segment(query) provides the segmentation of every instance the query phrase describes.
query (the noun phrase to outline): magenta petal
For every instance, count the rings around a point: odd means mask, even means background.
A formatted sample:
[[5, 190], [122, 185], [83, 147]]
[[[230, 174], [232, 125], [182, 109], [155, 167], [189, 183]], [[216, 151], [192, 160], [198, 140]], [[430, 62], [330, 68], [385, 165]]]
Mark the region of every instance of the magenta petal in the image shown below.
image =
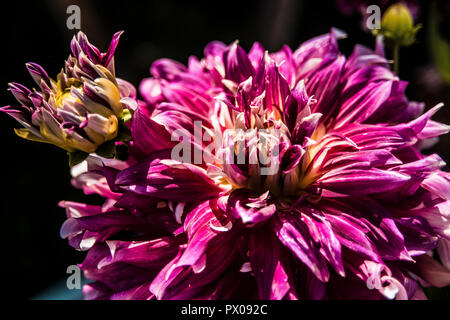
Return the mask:
[[33, 108], [33, 103], [30, 101], [29, 96], [32, 92], [26, 87], [20, 84], [16, 83], [10, 83], [8, 88], [20, 104], [25, 106], [29, 108]]
[[307, 94], [305, 86], [303, 80], [297, 83], [294, 89], [292, 89], [289, 95], [286, 100], [284, 111], [285, 120], [286, 124], [291, 132], [292, 132], [296, 124], [298, 115], [308, 104], [311, 100], [310, 96]]
[[211, 227], [211, 225], [219, 225], [220, 223], [215, 217], [210, 207], [209, 201], [206, 201], [195, 208], [194, 210], [187, 214], [185, 222], [185, 228], [188, 238], [187, 247], [174, 267], [187, 266], [195, 266], [195, 272], [203, 269], [206, 262], [206, 260], [200, 261], [201, 259], [206, 257], [206, 251], [207, 247], [212, 245], [214, 237], [218, 235]]
[[320, 178], [317, 183], [319, 187], [330, 190], [334, 192], [351, 195], [364, 195], [389, 191], [399, 188], [406, 184], [411, 179], [410, 176], [391, 171], [386, 171], [373, 168], [369, 170], [351, 169], [340, 169], [331, 171]]
[[131, 133], [136, 146], [142, 153], [147, 154], [159, 150], [168, 149], [176, 144], [171, 141], [171, 136], [164, 126], [147, 117], [138, 109], [133, 116]]
[[223, 43], [219, 41], [214, 41], [205, 46], [204, 53], [204, 54], [206, 58], [206, 62], [209, 66], [210, 68], [214, 68], [216, 65], [216, 63], [222, 62], [222, 58], [223, 54], [227, 49], [227, 46]]
[[41, 82], [43, 82], [49, 87], [51, 87], [51, 83], [50, 78], [45, 70], [39, 65], [35, 63], [29, 63], [26, 65], [30, 74], [35, 81], [37, 85], [41, 86]]
[[446, 200], [450, 200], [450, 190], [449, 186], [450, 182], [450, 174], [446, 172], [437, 171], [425, 179], [422, 184], [423, 187], [433, 193]]
[[326, 282], [329, 278], [329, 272], [325, 260], [316, 248], [313, 241], [310, 236], [306, 225], [296, 215], [296, 213], [280, 213], [273, 219], [273, 225], [278, 239], [296, 255], [314, 274], [320, 281]]
[[223, 52], [223, 61], [225, 69], [226, 78], [235, 82], [240, 83], [245, 80], [254, 75], [255, 72], [248, 56], [242, 47], [240, 47], [236, 41], [233, 44], [229, 46], [227, 50]]
[[294, 88], [296, 81], [296, 66], [292, 51], [288, 46], [284, 45], [281, 50], [275, 53], [271, 54], [271, 57], [276, 63], [279, 67], [280, 74], [286, 79], [288, 84], [290, 88]]
[[141, 82], [139, 86], [139, 91], [142, 96], [146, 101], [151, 103], [155, 103], [162, 99], [160, 84], [158, 80], [153, 78], [146, 78], [141, 81]]
[[[158, 269], [164, 265], [164, 261], [156, 268], [144, 268], [125, 263], [115, 263], [101, 266], [101, 262], [105, 259], [110, 258], [111, 252], [107, 244], [103, 243], [102, 244], [98, 244], [91, 249], [83, 262], [80, 266], [87, 278], [98, 281], [103, 284], [103, 289], [109, 288], [110, 292], [119, 292], [127, 290], [146, 282], [150, 279], [154, 278]], [[170, 254], [169, 250], [167, 253]]]
[[[327, 292], [327, 286], [329, 286], [329, 282], [325, 283], [321, 281], [305, 266], [300, 266], [300, 277], [303, 281], [304, 284], [299, 291], [300, 299], [311, 300], [320, 300], [324, 299]], [[339, 276], [335, 278], [340, 278]]]
[[342, 153], [341, 155], [331, 158], [324, 163], [323, 168], [326, 171], [353, 164], [356, 164], [366, 168], [379, 167], [388, 167], [396, 165], [401, 165], [402, 163], [399, 159], [394, 156], [391, 152], [382, 149], [380, 150], [372, 150]]
[[429, 120], [426, 125], [424, 129], [422, 130], [418, 136], [421, 139], [427, 139], [437, 137], [446, 134], [450, 132], [450, 126], [431, 120]]
[[345, 57], [340, 55], [337, 59], [322, 69], [315, 72], [310, 76], [310, 78], [306, 84], [306, 88], [309, 94], [314, 96], [317, 102], [312, 108], [312, 112], [322, 113], [328, 115], [332, 115], [332, 108], [335, 104], [338, 96], [340, 81], [340, 77], [345, 61]]
[[265, 53], [265, 49], [263, 47], [259, 42], [255, 42], [250, 50], [248, 54], [249, 60], [250, 60], [252, 65], [256, 72], [257, 74], [259, 70], [260, 67], [264, 68], [264, 64], [262, 63], [264, 58]]
[[268, 192], [255, 199], [251, 194], [249, 190], [245, 189], [239, 189], [234, 191], [233, 191], [228, 200], [228, 214], [242, 221], [242, 223], [247, 224], [253, 225], [262, 222], [266, 221], [272, 217], [276, 213], [276, 208], [275, 204], [269, 202]]
[[299, 145], [292, 145], [285, 151], [282, 157], [281, 166], [281, 171], [282, 171], [284, 175], [294, 170], [299, 164], [301, 159], [305, 152]]
[[[382, 258], [386, 260], [399, 260], [412, 261], [409, 253], [405, 246], [405, 240], [396, 223], [393, 215], [379, 203], [367, 197], [351, 197], [337, 201], [336, 199], [333, 204], [337, 212], [344, 212], [348, 215], [362, 221], [361, 230], [377, 245], [377, 250]], [[326, 207], [324, 211], [330, 211], [330, 207]]]
[[277, 109], [280, 113], [284, 108], [285, 103], [289, 93], [289, 85], [286, 79], [280, 74], [279, 69], [274, 61], [267, 57], [268, 61], [266, 61], [267, 65], [266, 75], [265, 92], [265, 104], [268, 110]]
[[178, 62], [168, 59], [161, 59], [154, 62], [151, 67], [150, 72], [154, 77], [158, 79], [173, 80], [177, 77], [179, 73], [185, 72], [187, 70], [185, 66]]
[[324, 208], [328, 211], [325, 214], [327, 220], [331, 225], [341, 245], [366, 257], [374, 261], [381, 261], [376, 248], [372, 241], [368, 238], [366, 234], [369, 230], [367, 226], [361, 221], [349, 215], [338, 211], [336, 215], [331, 208]]
[[390, 94], [392, 85], [392, 81], [386, 81], [384, 82], [375, 82], [366, 86], [366, 87], [350, 98], [343, 102], [336, 119], [336, 123], [340, 126], [349, 123], [362, 123], [378, 110], [383, 103], [387, 100]]
[[320, 245], [322, 254], [333, 267], [340, 276], [345, 276], [344, 266], [342, 261], [341, 246], [329, 222], [325, 218], [321, 216], [319, 212], [315, 213], [314, 210], [310, 210], [310, 208], [304, 208], [301, 219], [306, 224], [311, 235], [314, 241]]
[[292, 143], [300, 145], [304, 147], [310, 137], [316, 129], [322, 117], [322, 113], [313, 113], [304, 117], [297, 122], [293, 130], [292, 135]]
[[410, 256], [415, 256], [425, 254], [436, 247], [438, 239], [435, 233], [431, 227], [426, 220], [421, 217], [404, 217], [402, 218], [396, 218], [395, 222], [399, 230], [402, 234], [404, 238], [404, 242], [408, 252]]
[[[233, 265], [236, 258], [236, 242], [229, 238], [228, 234], [220, 234], [214, 238], [215, 243], [210, 243], [207, 247], [201, 246], [206, 251], [201, 251], [200, 259], [191, 266], [180, 266], [179, 264], [185, 251], [181, 248], [179, 254], [163, 268], [153, 281], [150, 287], [150, 291], [159, 299], [205, 299], [219, 293], [214, 289], [219, 289], [223, 284], [220, 283], [223, 278], [231, 275], [237, 271]], [[202, 226], [196, 225], [195, 217], [190, 226], [193, 237], [197, 237], [195, 228], [203, 228]], [[200, 248], [194, 243], [191, 249]], [[236, 288], [227, 287], [232, 290]], [[204, 218], [209, 217], [209, 213]]]
[[153, 159], [151, 154], [148, 161], [129, 168], [121, 172], [117, 175], [116, 184], [120, 186], [124, 189], [138, 194], [176, 201], [199, 201], [209, 199], [218, 195], [222, 190], [217, 186], [207, 176], [205, 171], [197, 166], [172, 160], [167, 160]]
[[310, 74], [317, 70], [321, 65], [335, 59], [339, 52], [337, 45], [337, 40], [346, 36], [345, 33], [337, 29], [332, 29], [330, 33], [319, 36], [305, 42], [292, 54], [297, 67], [297, 79], [303, 79], [308, 74]]
[[107, 241], [107, 244], [110, 250], [110, 256], [107, 256], [97, 263], [99, 269], [118, 263], [124, 263], [140, 267], [151, 268], [157, 269], [169, 262], [176, 254], [179, 248], [179, 243], [174, 237], [166, 237], [149, 241], [134, 241], [130, 242], [122, 241]]
[[258, 286], [259, 298], [265, 300], [272, 299], [279, 300], [283, 299], [291, 288], [292, 284], [292, 279], [289, 268], [283, 254], [283, 248], [279, 242], [270, 231], [265, 228], [256, 232], [250, 236], [249, 245], [250, 261]]
[[171, 83], [163, 82], [161, 84], [161, 90], [162, 94], [168, 102], [171, 102], [182, 106], [191, 112], [207, 116], [209, 111], [212, 98], [206, 95], [203, 88], [199, 85], [194, 85], [189, 86], [190, 81], [182, 81], [178, 82], [169, 82]]
[[114, 54], [118, 45], [119, 40], [123, 32], [124, 31], [119, 31], [114, 34], [107, 52], [101, 55], [102, 61], [102, 63], [106, 66], [108, 66], [113, 58], [114, 56]]

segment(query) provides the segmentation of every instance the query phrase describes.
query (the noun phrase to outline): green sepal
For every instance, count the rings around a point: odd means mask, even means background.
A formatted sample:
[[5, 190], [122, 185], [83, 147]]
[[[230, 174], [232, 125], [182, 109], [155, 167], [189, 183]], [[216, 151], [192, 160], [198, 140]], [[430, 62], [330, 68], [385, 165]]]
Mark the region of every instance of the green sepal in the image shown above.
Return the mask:
[[114, 158], [116, 153], [115, 142], [113, 141], [109, 141], [104, 143], [98, 147], [95, 153], [100, 156], [106, 158]]
[[119, 126], [119, 128], [117, 136], [115, 139], [115, 141], [119, 141], [124, 143], [128, 143], [132, 139], [130, 130], [124, 123], [120, 123]]
[[120, 121], [121, 119], [121, 122], [125, 123], [131, 120], [132, 118], [132, 112], [128, 109], [123, 109], [122, 113], [119, 119]]
[[69, 166], [72, 167], [84, 161], [89, 155], [90, 154], [82, 151], [74, 151], [72, 152], [68, 152], [69, 160]]

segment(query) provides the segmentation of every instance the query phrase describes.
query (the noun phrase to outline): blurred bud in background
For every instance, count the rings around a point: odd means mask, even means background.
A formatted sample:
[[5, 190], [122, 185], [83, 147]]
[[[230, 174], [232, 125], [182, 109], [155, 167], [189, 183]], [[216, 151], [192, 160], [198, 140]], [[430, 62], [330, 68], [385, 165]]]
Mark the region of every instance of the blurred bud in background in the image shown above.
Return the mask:
[[388, 44], [395, 46], [410, 46], [415, 42], [415, 38], [418, 31], [422, 26], [418, 25], [415, 26], [412, 15], [407, 6], [402, 3], [398, 3], [390, 6], [383, 15], [381, 23], [381, 29], [372, 31], [376, 35], [382, 35]]
[[121, 32], [115, 34], [106, 53], [101, 53], [97, 48], [90, 44], [84, 33], [80, 32], [73, 38], [71, 43], [72, 55], [66, 60], [65, 67], [58, 75], [56, 81], [50, 78], [45, 70], [36, 63], [28, 63], [27, 68], [39, 88], [31, 90], [18, 83], [10, 83], [9, 89], [21, 105], [4, 107], [0, 110], [14, 117], [24, 128], [15, 129], [16, 135], [29, 140], [53, 144], [69, 152], [71, 166], [81, 161], [91, 153], [95, 153], [109, 158], [115, 155], [114, 146], [114, 140], [123, 141], [127, 140], [124, 135], [119, 135], [119, 131], [128, 131], [123, 124], [131, 118], [131, 112], [135, 107], [136, 92], [133, 86], [127, 82], [115, 77], [114, 60], [114, 53], [118, 43]]

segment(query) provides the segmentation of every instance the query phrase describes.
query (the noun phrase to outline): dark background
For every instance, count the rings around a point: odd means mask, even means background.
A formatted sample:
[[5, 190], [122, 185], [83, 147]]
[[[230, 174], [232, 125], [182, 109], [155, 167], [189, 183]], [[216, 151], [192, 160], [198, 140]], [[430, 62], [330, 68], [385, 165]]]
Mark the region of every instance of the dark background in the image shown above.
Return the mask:
[[[294, 49], [302, 42], [314, 36], [328, 32], [331, 26], [345, 30], [349, 37], [340, 42], [340, 49], [348, 55], [356, 42], [372, 47], [374, 41], [371, 35], [361, 30], [361, 18], [359, 14], [344, 16], [338, 10], [335, 1], [300, 1], [292, 0], [270, 1], [160, 1], [52, 1], [43, 1], [2, 3], [0, 24], [2, 32], [1, 42], [0, 105], [15, 104], [14, 98], [6, 91], [8, 82], [18, 82], [30, 87], [35, 85], [25, 69], [25, 62], [36, 62], [44, 66], [52, 78], [58, 73], [69, 54], [69, 42], [75, 31], [66, 29], [66, 7], [74, 3], [81, 7], [81, 28], [102, 51], [106, 50], [113, 33], [119, 30], [125, 30], [116, 54], [116, 73], [120, 77], [128, 80], [137, 86], [142, 78], [148, 76], [151, 63], [157, 58], [168, 57], [186, 63], [189, 55], [202, 56], [204, 45], [213, 40], [220, 40], [226, 43], [239, 39], [242, 46], [248, 51], [254, 41], [259, 41], [269, 50], [279, 50], [284, 42]], [[19, 127], [13, 119], [0, 113], [1, 157], [1, 219], [2, 237], [1, 246], [3, 289], [12, 298], [31, 298], [65, 278], [67, 265], [81, 263], [84, 253], [74, 251], [59, 235], [59, 229], [65, 218], [65, 211], [56, 205], [61, 200], [84, 201], [97, 204], [101, 199], [94, 196], [86, 196], [71, 186], [66, 153], [53, 146], [29, 142], [14, 136], [13, 127]], [[410, 81], [408, 95], [410, 99], [426, 102], [428, 108], [442, 101], [447, 104], [433, 119], [450, 124], [450, 87], [445, 86], [433, 68], [426, 37], [428, 13], [431, 1], [423, 1], [418, 19], [424, 26], [418, 37], [418, 44], [401, 50], [400, 77]], [[429, 152], [438, 152], [446, 161], [450, 161], [450, 134]], [[444, 34], [447, 30], [448, 24], [441, 27]]]

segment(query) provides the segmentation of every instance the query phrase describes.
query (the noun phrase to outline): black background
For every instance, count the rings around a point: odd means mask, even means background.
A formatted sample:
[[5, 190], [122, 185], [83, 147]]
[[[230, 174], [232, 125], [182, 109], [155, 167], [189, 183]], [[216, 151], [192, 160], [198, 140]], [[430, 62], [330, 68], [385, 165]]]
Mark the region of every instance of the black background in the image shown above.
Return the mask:
[[[116, 73], [120, 77], [128, 80], [137, 86], [142, 78], [149, 75], [148, 69], [155, 59], [167, 57], [186, 63], [189, 55], [202, 56], [204, 46], [213, 39], [229, 43], [237, 39], [247, 51], [254, 41], [260, 41], [268, 50], [279, 50], [284, 42], [294, 49], [303, 41], [326, 32], [333, 26], [345, 30], [349, 37], [340, 42], [340, 49], [348, 55], [356, 43], [373, 46], [373, 37], [361, 30], [361, 19], [360, 15], [344, 16], [338, 11], [335, 1], [299, 1], [293, 0], [271, 1], [173, 1], [49, 1], [21, 1], [3, 2], [0, 7], [1, 15], [0, 105], [16, 104], [14, 98], [7, 91], [7, 83], [14, 81], [32, 87], [34, 83], [25, 68], [25, 62], [36, 62], [42, 65], [53, 78], [58, 73], [69, 53], [69, 42], [75, 31], [66, 29], [67, 5], [75, 4], [81, 7], [81, 26], [91, 42], [105, 51], [114, 32], [125, 29], [116, 54]], [[86, 196], [71, 186], [66, 153], [53, 146], [26, 141], [15, 136], [12, 129], [19, 126], [8, 116], [0, 113], [1, 158], [1, 243], [3, 291], [13, 298], [31, 298], [57, 281], [66, 278], [66, 266], [82, 262], [84, 254], [73, 250], [59, 235], [59, 229], [65, 217], [64, 210], [56, 205], [61, 200], [85, 201], [98, 204], [102, 199], [94, 196]], [[418, 44], [401, 50], [400, 78], [409, 80], [408, 96], [412, 100], [425, 101], [428, 109], [441, 101], [447, 104], [433, 119], [450, 124], [450, 89], [438, 81], [425, 81], [424, 70], [432, 64], [426, 37], [427, 20], [430, 1], [423, 1], [419, 20], [425, 27], [419, 33]], [[450, 161], [450, 134], [429, 152], [438, 152], [446, 161]]]

